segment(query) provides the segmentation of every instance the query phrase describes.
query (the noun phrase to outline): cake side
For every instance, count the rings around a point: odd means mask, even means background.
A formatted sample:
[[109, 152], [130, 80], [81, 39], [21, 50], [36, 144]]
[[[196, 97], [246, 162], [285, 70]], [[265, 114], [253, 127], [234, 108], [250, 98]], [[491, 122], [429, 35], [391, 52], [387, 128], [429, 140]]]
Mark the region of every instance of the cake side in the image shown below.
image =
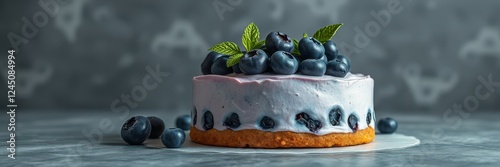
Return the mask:
[[308, 133], [320, 136], [333, 133], [352, 133], [369, 127], [374, 128], [373, 91], [373, 80], [368, 76], [357, 74], [349, 74], [343, 78], [328, 76], [317, 77], [313, 76], [293, 75], [242, 75], [235, 74], [226, 76], [216, 75], [206, 75], [193, 78], [193, 128], [202, 131], [208, 131], [212, 129], [219, 131], [228, 130], [236, 131], [243, 130], [256, 130], [272, 132], [283, 132]]

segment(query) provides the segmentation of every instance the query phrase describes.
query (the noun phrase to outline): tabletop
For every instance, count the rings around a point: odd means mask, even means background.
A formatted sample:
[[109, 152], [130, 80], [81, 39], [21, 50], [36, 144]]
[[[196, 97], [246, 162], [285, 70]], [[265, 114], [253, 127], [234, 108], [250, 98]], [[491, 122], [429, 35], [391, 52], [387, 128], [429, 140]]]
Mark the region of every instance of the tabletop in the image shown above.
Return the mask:
[[[392, 117], [398, 120], [399, 126], [397, 133], [414, 136], [421, 140], [420, 145], [403, 149], [356, 153], [330, 154], [307, 154], [291, 155], [257, 154], [187, 153], [165, 148], [158, 149], [141, 146], [131, 146], [124, 143], [120, 138], [119, 129], [123, 122], [134, 115], [155, 115], [165, 120], [167, 126], [173, 126], [175, 117], [188, 113], [176, 112], [152, 111], [121, 113], [116, 113], [109, 111], [72, 112], [68, 111], [29, 111], [16, 113], [16, 125], [15, 160], [7, 157], [8, 149], [2, 148], [3, 152], [0, 158], [1, 166], [35, 166], [39, 167], [50, 166], [158, 166], [304, 166], [435, 166], [497, 166], [500, 161], [500, 120], [500, 112], [496, 111], [482, 112], [478, 111], [466, 114], [424, 111], [418, 112], [377, 111], [377, 118]], [[0, 132], [1, 147], [9, 147], [6, 142], [10, 139], [6, 130], [2, 128]], [[6, 125], [6, 120], [3, 116], [0, 123]]]

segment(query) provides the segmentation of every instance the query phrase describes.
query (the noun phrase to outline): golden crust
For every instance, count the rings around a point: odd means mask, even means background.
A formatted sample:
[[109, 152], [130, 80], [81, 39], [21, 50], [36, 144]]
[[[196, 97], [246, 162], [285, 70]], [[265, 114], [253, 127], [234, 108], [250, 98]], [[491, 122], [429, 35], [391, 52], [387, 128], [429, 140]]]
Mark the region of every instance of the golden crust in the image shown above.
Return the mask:
[[221, 131], [213, 129], [206, 131], [201, 131], [191, 126], [190, 136], [192, 141], [198, 143], [208, 145], [232, 147], [272, 148], [282, 148], [305, 147], [324, 147], [347, 146], [363, 144], [371, 142], [375, 136], [375, 130], [371, 127], [352, 133], [333, 133], [320, 136], [307, 133], [297, 133], [288, 131], [276, 132], [271, 132], [251, 129], [235, 131], [229, 129]]

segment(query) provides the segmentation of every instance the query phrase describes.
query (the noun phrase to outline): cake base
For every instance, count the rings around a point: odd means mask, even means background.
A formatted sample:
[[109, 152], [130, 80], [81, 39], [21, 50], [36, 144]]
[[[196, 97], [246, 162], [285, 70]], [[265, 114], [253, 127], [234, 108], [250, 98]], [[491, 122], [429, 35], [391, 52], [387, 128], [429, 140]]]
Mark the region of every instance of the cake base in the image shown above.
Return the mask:
[[314, 148], [325, 147], [348, 146], [363, 144], [371, 142], [375, 137], [375, 130], [371, 127], [352, 133], [333, 133], [320, 136], [307, 133], [296, 133], [287, 131], [275, 132], [270, 132], [250, 129], [248, 130], [244, 130], [234, 131], [229, 129], [221, 131], [213, 129], [206, 131], [202, 131], [192, 127], [191, 126], [190, 137], [193, 142], [207, 145], [231, 147], [271, 148]]

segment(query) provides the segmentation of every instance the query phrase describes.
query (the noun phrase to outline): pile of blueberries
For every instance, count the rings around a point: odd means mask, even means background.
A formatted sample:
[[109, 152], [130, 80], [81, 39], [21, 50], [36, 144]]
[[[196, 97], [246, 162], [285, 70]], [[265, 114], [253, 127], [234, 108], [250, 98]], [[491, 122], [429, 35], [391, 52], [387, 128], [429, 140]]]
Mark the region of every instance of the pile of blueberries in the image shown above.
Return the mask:
[[148, 117], [140, 116], [135, 116], [127, 120], [123, 125], [121, 129], [121, 136], [123, 140], [127, 143], [131, 145], [139, 145], [144, 143], [148, 139], [155, 139], [160, 138], [162, 143], [168, 148], [178, 148], [182, 146], [185, 141], [186, 137], [184, 131], [190, 129], [191, 123], [191, 119], [189, 115], [182, 115], [176, 119], [176, 128], [171, 128], [165, 129], [165, 125], [162, 119], [152, 116]]
[[330, 40], [323, 44], [313, 37], [303, 37], [298, 43], [298, 50], [300, 54], [294, 51], [295, 48], [293, 40], [286, 34], [281, 32], [270, 32], [265, 39], [265, 45], [260, 49], [256, 49], [245, 52], [243, 57], [239, 61], [239, 63], [231, 67], [225, 66], [230, 56], [214, 52], [210, 52], [202, 63], [201, 68], [203, 75], [211, 74], [224, 75], [232, 73], [242, 73], [246, 75], [262, 74], [267, 72], [285, 75], [298, 74], [314, 76], [318, 76], [329, 75], [339, 77], [345, 77], [350, 70], [350, 61], [344, 56], [339, 54], [336, 44]]

